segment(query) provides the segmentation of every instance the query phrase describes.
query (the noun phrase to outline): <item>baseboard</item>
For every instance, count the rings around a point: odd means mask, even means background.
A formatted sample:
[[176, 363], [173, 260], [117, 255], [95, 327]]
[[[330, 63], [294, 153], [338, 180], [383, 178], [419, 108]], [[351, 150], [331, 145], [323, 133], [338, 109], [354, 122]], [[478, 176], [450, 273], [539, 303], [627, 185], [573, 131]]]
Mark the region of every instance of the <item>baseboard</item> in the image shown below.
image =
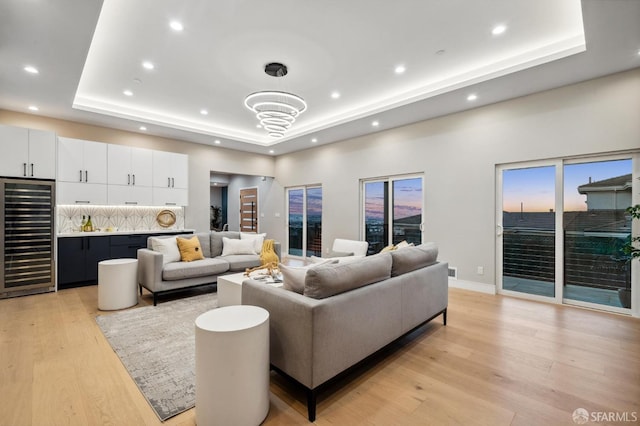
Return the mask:
[[454, 288], [458, 288], [477, 292], [489, 294], [496, 294], [496, 289], [495, 285], [489, 284], [470, 281], [461, 280], [457, 279], [448, 279], [449, 287]]

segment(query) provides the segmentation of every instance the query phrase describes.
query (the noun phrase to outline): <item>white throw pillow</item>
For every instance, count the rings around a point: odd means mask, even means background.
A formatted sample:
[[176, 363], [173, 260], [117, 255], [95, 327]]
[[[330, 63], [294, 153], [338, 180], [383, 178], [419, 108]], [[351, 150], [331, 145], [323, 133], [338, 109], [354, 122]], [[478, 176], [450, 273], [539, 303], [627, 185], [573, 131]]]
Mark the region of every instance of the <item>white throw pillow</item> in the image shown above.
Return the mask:
[[172, 262], [177, 262], [181, 260], [181, 255], [177, 243], [176, 237], [164, 238], [157, 238], [153, 237], [150, 239], [152, 250], [163, 254], [163, 265]]
[[251, 233], [245, 233], [241, 232], [240, 235], [240, 239], [243, 240], [252, 240], [254, 245], [255, 252], [256, 254], [260, 254], [262, 249], [263, 243], [266, 236], [266, 233], [259, 234]]
[[235, 255], [256, 254], [254, 246], [254, 241], [250, 239], [240, 240], [242, 239], [231, 239], [223, 236], [223, 248], [221, 256]]

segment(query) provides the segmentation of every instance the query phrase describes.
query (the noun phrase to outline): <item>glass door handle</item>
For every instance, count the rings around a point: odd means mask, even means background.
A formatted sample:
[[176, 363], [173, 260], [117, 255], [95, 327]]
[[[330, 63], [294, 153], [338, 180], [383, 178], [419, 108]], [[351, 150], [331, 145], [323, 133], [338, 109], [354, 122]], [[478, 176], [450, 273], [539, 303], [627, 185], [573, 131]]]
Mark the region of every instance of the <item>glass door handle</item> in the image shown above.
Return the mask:
[[503, 226], [501, 225], [496, 225], [496, 236], [501, 236], [503, 233]]

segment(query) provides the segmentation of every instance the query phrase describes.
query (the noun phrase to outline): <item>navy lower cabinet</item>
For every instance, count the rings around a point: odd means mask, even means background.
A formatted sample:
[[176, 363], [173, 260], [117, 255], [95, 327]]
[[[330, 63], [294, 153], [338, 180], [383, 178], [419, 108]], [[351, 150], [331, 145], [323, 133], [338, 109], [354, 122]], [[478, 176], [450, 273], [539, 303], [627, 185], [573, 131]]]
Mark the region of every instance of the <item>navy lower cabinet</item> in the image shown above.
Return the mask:
[[58, 238], [58, 253], [57, 257], [58, 265], [58, 289], [71, 288], [76, 286], [97, 284], [98, 272], [98, 262], [105, 260], [110, 258], [110, 242], [108, 237], [96, 236], [81, 236], [77, 237]]
[[130, 235], [119, 235], [110, 237], [110, 254], [111, 258], [137, 258], [137, 250], [140, 248], [147, 248], [147, 239], [149, 235], [145, 234], [132, 234]]
[[142, 248], [147, 248], [147, 237], [191, 234], [192, 230], [175, 232], [109, 235], [93, 236], [83, 235], [63, 237], [58, 238], [57, 264], [58, 268], [57, 279], [58, 289], [62, 289], [97, 284], [98, 276], [98, 263], [103, 260], [121, 258], [137, 258], [137, 249]]

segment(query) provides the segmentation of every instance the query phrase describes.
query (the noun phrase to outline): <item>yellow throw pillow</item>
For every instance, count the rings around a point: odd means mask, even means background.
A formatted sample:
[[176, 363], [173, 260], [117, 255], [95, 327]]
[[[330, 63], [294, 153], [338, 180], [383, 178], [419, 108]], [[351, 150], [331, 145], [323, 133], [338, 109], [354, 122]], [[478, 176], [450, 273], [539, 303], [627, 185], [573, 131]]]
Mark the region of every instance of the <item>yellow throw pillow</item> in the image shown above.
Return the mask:
[[194, 236], [190, 239], [179, 237], [176, 238], [177, 243], [181, 256], [181, 260], [187, 262], [204, 259], [201, 246], [197, 236]]

